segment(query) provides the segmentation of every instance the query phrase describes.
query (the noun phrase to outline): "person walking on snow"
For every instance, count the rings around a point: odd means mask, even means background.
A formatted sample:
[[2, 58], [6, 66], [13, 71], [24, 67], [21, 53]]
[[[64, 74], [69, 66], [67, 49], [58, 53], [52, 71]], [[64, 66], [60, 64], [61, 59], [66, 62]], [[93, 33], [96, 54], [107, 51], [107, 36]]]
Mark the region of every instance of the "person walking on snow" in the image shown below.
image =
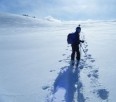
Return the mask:
[[80, 42], [84, 43], [84, 40], [80, 40], [80, 35], [81, 29], [80, 25], [75, 29], [77, 30], [73, 33], [72, 33], [72, 39], [70, 35], [71, 35], [71, 34], [68, 35], [68, 39], [67, 40], [71, 39], [72, 40], [70, 44], [71, 44], [72, 49], [71, 58], [71, 64], [74, 65], [75, 57], [76, 57], [77, 62], [76, 60], [77, 64], [78, 64], [80, 60], [80, 53], [79, 46]]

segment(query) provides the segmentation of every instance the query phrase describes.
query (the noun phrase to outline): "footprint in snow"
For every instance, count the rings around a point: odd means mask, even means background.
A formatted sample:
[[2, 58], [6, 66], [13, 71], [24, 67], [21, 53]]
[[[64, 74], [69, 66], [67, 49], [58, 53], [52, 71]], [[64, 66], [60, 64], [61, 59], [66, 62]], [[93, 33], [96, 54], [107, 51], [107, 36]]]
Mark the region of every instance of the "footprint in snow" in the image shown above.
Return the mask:
[[45, 90], [51, 87], [49, 86], [43, 86], [42, 89]]
[[109, 92], [105, 89], [101, 89], [97, 90], [97, 93], [98, 97], [99, 97], [103, 100], [107, 100], [109, 96]]
[[67, 54], [62, 54], [62, 56], [65, 56]]
[[62, 62], [62, 60], [57, 61], [60, 62]]
[[50, 70], [50, 72], [53, 72], [57, 70], [55, 70]]
[[96, 61], [94, 60], [93, 58], [91, 61], [92, 63]]

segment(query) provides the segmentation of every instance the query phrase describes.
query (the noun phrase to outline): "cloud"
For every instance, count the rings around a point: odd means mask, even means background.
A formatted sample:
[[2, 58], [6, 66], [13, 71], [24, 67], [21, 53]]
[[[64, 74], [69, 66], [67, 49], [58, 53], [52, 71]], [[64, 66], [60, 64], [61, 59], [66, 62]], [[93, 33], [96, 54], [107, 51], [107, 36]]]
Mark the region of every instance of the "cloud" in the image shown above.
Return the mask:
[[56, 18], [62, 19], [65, 20], [70, 20], [87, 19], [112, 19], [116, 18], [116, 0], [9, 0], [0, 0], [0, 11], [3, 12], [19, 13], [19, 14], [23, 13], [27, 13], [41, 18], [50, 15]]
[[61, 23], [61, 20], [56, 19], [51, 16], [47, 16], [46, 18], [45, 16], [45, 20], [52, 22]]

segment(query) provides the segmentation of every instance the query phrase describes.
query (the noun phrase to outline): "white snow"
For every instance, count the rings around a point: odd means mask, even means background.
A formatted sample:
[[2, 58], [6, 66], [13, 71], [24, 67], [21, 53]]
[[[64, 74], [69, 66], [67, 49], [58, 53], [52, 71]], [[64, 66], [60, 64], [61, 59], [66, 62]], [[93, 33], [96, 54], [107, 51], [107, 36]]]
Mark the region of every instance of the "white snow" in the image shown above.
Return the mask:
[[[71, 50], [70, 45], [67, 45], [66, 39], [68, 33], [75, 31], [75, 27], [80, 23], [82, 25], [82, 29], [81, 38], [85, 37], [87, 44], [82, 45], [87, 54], [84, 58], [84, 54], [81, 48], [82, 60], [79, 69], [80, 67], [79, 77], [69, 86], [71, 90], [73, 84], [77, 85], [76, 92], [72, 92], [69, 98], [73, 96], [74, 100], [78, 102], [84, 102], [86, 99], [86, 102], [101, 102], [101, 101], [106, 102], [113, 102], [116, 100], [115, 96], [116, 92], [116, 83], [115, 74], [116, 68], [115, 70], [116, 62], [115, 64], [116, 59], [115, 55], [116, 49], [115, 44], [116, 46], [116, 34], [115, 36], [116, 28], [116, 22], [112, 21], [76, 21], [74, 24], [74, 21], [68, 22], [69, 21], [62, 22], [51, 17], [52, 21], [47, 19], [40, 19], [9, 14], [0, 14], [0, 102], [47, 102], [45, 101], [52, 102], [58, 102], [59, 100], [69, 102], [64, 99], [66, 98], [65, 94], [67, 90], [64, 85], [64, 89], [60, 88], [55, 93], [54, 88], [54, 83], [57, 82], [56, 80], [58, 77], [62, 85], [62, 79], [60, 75], [64, 76], [65, 83], [63, 84], [68, 85], [67, 76], [72, 80], [73, 76], [77, 77], [74, 71], [71, 75], [69, 68], [70, 68], [69, 63]], [[70, 73], [70, 76], [67, 74], [65, 73]], [[84, 60], [87, 62], [82, 61]]]

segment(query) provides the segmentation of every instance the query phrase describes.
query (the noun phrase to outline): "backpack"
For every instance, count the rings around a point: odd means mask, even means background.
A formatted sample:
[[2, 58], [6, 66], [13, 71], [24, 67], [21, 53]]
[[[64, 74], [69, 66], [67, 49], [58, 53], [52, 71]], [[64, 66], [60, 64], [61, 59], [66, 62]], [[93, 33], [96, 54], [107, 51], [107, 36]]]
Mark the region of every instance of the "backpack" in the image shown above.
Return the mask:
[[77, 40], [75, 35], [77, 34], [74, 33], [69, 33], [67, 37], [67, 42], [68, 44], [72, 44], [76, 42], [76, 40]]

